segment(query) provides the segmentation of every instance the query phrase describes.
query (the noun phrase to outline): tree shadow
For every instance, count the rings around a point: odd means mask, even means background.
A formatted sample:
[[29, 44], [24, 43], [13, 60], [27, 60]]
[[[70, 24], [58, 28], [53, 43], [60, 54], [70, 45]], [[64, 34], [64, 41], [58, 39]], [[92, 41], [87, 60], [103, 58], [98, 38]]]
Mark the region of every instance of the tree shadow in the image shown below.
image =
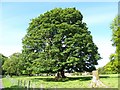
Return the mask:
[[43, 78], [36, 78], [30, 79], [34, 82], [37, 82], [41, 80], [48, 82], [64, 82], [69, 80], [68, 76], [67, 78], [59, 78], [57, 79], [53, 77], [54, 78], [50, 77], [52, 78], [45, 78], [41, 77]]
[[[0, 89], [3, 90], [41, 90], [40, 88], [27, 88], [16, 86], [12, 86], [12, 87]], [[47, 90], [45, 89], [41, 89], [43, 90]]]
[[98, 76], [101, 78], [112, 78], [109, 76]]
[[52, 78], [42, 78], [44, 77], [40, 78], [38, 78], [30, 79], [34, 82], [39, 82], [37, 81], [42, 80], [48, 82], [61, 82], [72, 81], [77, 80], [84, 81], [91, 80], [92, 77], [86, 76], [87, 77], [83, 77], [79, 76], [81, 77], [69, 77], [63, 78], [59, 78], [56, 80], [57, 79], [50, 77]]
[[[76, 77], [77, 76], [73, 77], [60, 78], [56, 80], [54, 77], [48, 77], [50, 78], [44, 77], [35, 78], [31, 79], [33, 82], [38, 82], [36, 81], [42, 80], [48, 82], [61, 82], [72, 81], [76, 80], [83, 81], [87, 81], [92, 79], [92, 76], [78, 76]], [[98, 76], [101, 78], [114, 78], [116, 77], [104, 76]], [[118, 78], [117, 76], [116, 78]]]
[[[13, 86], [4, 88], [1, 90], [26, 90], [27, 87], [20, 86], [16, 85]], [[32, 89], [31, 88], [31, 90], [32, 90]]]

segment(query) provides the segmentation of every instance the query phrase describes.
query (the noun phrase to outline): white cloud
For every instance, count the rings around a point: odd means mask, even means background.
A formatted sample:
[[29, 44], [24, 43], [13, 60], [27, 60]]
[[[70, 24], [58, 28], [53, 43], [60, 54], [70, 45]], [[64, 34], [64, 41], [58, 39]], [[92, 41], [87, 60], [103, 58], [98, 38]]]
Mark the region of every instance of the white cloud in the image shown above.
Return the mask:
[[20, 45], [16, 45], [18, 46], [14, 45], [10, 46], [11, 45], [3, 45], [5, 46], [1, 45], [0, 46], [0, 53], [1, 53], [6, 56], [8, 57], [8, 56], [12, 55], [12, 54], [17, 52], [21, 52], [22, 48]]

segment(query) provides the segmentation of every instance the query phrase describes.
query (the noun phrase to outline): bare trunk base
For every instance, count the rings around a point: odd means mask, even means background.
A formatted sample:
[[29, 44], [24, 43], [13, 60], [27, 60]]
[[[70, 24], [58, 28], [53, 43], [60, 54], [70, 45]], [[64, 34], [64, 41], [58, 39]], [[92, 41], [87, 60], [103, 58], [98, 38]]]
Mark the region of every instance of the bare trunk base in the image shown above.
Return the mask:
[[107, 86], [100, 81], [99, 77], [98, 70], [94, 70], [96, 71], [92, 71], [93, 76], [92, 80], [90, 84], [90, 87], [95, 88], [102, 88], [100, 87], [104, 88], [107, 88], [109, 86]]
[[62, 72], [58, 72], [56, 78], [55, 76], [55, 80], [60, 80], [62, 78], [66, 78], [64, 71], [60, 71]]
[[99, 80], [95, 80], [97, 81], [91, 81], [90, 86], [92, 88], [108, 88], [108, 86], [107, 86], [104, 84], [102, 84], [104, 83]]
[[61, 76], [62, 78], [66, 78], [65, 73], [64, 71], [61, 71]]

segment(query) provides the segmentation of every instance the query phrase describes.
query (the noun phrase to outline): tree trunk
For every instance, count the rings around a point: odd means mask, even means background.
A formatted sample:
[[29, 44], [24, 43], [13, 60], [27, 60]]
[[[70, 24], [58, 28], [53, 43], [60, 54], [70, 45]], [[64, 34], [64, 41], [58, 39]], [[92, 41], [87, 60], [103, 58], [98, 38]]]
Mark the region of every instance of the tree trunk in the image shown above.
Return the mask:
[[9, 74], [11, 78], [12, 76], [11, 72], [10, 74]]
[[64, 78], [66, 78], [64, 70], [60, 70], [62, 71], [59, 73], [61, 73], [61, 77]]
[[55, 80], [60, 80], [60, 78], [66, 78], [64, 70], [59, 71], [57, 73], [57, 77], [56, 75]]
[[57, 76], [57, 78], [60, 78], [60, 73], [58, 71]]
[[55, 75], [55, 79], [57, 82], [60, 77], [60, 73], [58, 71], [56, 77]]
[[57, 76], [55, 78], [57, 79], [62, 78], [66, 78], [64, 71], [64, 70], [59, 71], [61, 72], [57, 72]]

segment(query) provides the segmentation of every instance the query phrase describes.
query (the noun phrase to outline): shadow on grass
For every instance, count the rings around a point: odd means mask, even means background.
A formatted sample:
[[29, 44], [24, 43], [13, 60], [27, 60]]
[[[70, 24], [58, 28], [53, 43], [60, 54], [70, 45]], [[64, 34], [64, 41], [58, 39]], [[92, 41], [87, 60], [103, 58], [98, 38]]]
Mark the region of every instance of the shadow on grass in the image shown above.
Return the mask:
[[52, 78], [46, 78], [40, 77], [42, 78], [37, 78], [31, 79], [33, 83], [34, 82], [39, 82], [39, 80], [45, 81], [48, 82], [62, 82], [69, 81], [69, 79], [67, 78], [60, 78], [56, 80], [57, 79], [50, 77]]
[[30, 79], [34, 82], [38, 82], [37, 81], [41, 80], [49, 82], [61, 82], [72, 81], [77, 80], [84, 81], [91, 80], [91, 77], [67, 77], [65, 78], [60, 78], [56, 80], [55, 78], [38, 78]]
[[[5, 88], [1, 90], [41, 90], [40, 88], [26, 88], [17, 86], [13, 86], [9, 88]], [[47, 89], [42, 89], [42, 90], [46, 90]]]
[[112, 78], [109, 76], [98, 76], [101, 78]]
[[[18, 86], [19, 85], [15, 85], [10, 87], [4, 88], [1, 90], [26, 90], [26, 87]], [[31, 88], [31, 90], [32, 90], [32, 89]]]
[[92, 79], [92, 77], [91, 76], [88, 76], [84, 77], [69, 77], [69, 80], [72, 81], [76, 80], [83, 81], [87, 81]]
[[[48, 77], [50, 78], [44, 77], [36, 78], [30, 79], [34, 82], [38, 82], [36, 81], [42, 80], [48, 82], [61, 82], [72, 81], [76, 80], [83, 81], [87, 81], [92, 79], [92, 76], [82, 76], [78, 77], [72, 77], [60, 78], [57, 80], [53, 77]], [[110, 78], [112, 77], [106, 76], [100, 76], [100, 78]]]
[[101, 78], [120, 78], [120, 76], [98, 76]]

